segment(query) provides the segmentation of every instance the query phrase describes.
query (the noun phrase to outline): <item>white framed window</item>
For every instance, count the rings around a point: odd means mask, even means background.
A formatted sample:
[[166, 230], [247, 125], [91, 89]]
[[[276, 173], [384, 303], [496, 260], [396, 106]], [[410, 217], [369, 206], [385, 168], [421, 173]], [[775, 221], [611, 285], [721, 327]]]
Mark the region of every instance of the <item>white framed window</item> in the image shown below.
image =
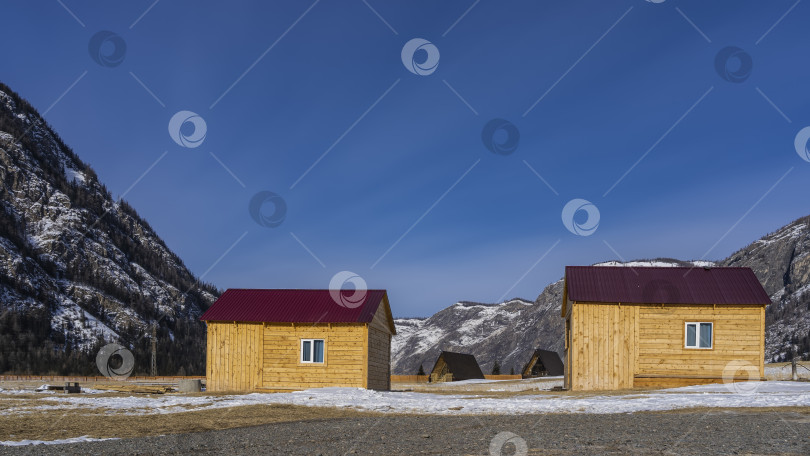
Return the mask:
[[711, 349], [713, 346], [713, 322], [685, 322], [685, 348], [704, 349]]
[[301, 339], [301, 354], [300, 359], [301, 363], [324, 363], [325, 343], [323, 339]]

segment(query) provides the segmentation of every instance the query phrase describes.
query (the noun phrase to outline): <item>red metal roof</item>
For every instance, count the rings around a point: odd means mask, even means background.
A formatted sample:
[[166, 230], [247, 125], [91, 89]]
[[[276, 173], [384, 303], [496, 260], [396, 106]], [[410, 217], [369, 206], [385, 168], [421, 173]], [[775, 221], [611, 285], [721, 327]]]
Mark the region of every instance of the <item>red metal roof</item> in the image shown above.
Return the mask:
[[770, 304], [770, 299], [755, 275], [750, 268], [658, 267], [574, 266], [567, 266], [566, 271], [566, 282], [568, 297], [572, 301], [672, 304]]
[[272, 322], [295, 323], [367, 323], [371, 321], [386, 293], [386, 290], [360, 290], [355, 300], [355, 290], [254, 289], [229, 289], [199, 318], [204, 321]]

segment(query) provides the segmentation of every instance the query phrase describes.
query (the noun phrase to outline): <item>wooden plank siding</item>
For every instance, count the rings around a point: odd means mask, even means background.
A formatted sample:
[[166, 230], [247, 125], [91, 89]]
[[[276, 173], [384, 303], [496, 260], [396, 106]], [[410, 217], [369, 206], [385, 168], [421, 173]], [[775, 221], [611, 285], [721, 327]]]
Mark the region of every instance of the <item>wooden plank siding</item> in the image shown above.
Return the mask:
[[763, 306], [760, 313], [760, 336], [761, 334], [760, 343], [760, 353], [759, 360], [761, 360], [760, 367], [760, 377], [763, 378], [765, 377], [764, 361], [765, 357], [765, 307]]
[[379, 390], [389, 390], [390, 386], [391, 372], [390, 368], [391, 354], [391, 339], [390, 324], [393, 320], [387, 302], [379, 306], [368, 328], [368, 345], [367, 388]]
[[[722, 382], [725, 370], [731, 361], [759, 372], [759, 378], [764, 377], [764, 331], [765, 307], [758, 305], [684, 305], [589, 303], [568, 301], [566, 315], [566, 345], [565, 386], [571, 390], [608, 390], [641, 387], [663, 387]], [[685, 322], [713, 322], [713, 347], [709, 349], [685, 348]], [[746, 380], [748, 371], [732, 372], [733, 380]]]
[[380, 331], [372, 327], [369, 329], [368, 362], [368, 373], [367, 388], [371, 389], [384, 390], [390, 389], [390, 334], [387, 332]]
[[633, 366], [627, 361], [634, 359], [634, 334], [627, 330], [633, 327], [634, 306], [610, 306], [599, 304], [578, 304], [571, 306], [569, 348], [565, 367], [567, 384], [571, 390], [603, 390], [633, 388]]
[[260, 355], [262, 344], [262, 324], [256, 323], [209, 322], [207, 329], [206, 384], [207, 391], [249, 391], [261, 386], [261, 364]]
[[[763, 306], [716, 306], [706, 305], [700, 306], [668, 305], [664, 307], [647, 305], [639, 307], [639, 353], [636, 376], [655, 375], [709, 377], [722, 379], [724, 369], [732, 360], [756, 366], [757, 371], [761, 371], [764, 365], [764, 356], [761, 344], [763, 335], [762, 326]], [[713, 347], [709, 349], [684, 348], [686, 322], [713, 322]]]
[[[315, 388], [333, 386], [358, 387], [366, 387], [366, 379], [363, 374], [366, 362], [366, 325], [348, 324], [280, 324], [268, 323], [264, 329], [262, 388], [275, 390]], [[300, 363], [300, 339], [323, 339], [325, 344], [324, 363]]]
[[[390, 357], [391, 335], [389, 323], [390, 311], [387, 304], [379, 307], [370, 323], [339, 323], [323, 324], [208, 322], [207, 332], [206, 373], [208, 391], [253, 391], [258, 389], [280, 391], [336, 386], [345, 387], [359, 387], [386, 390], [390, 389]], [[301, 339], [323, 339], [325, 347], [324, 363], [304, 363], [300, 361]]]

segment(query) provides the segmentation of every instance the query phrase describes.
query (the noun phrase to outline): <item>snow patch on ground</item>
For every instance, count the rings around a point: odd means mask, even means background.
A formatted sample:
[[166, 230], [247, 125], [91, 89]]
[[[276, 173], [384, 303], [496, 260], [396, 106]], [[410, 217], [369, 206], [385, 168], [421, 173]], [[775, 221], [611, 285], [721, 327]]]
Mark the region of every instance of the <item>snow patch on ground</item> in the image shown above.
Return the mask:
[[457, 414], [593, 413], [602, 414], [668, 410], [698, 407], [777, 407], [810, 406], [810, 382], [743, 382], [730, 385], [703, 385], [643, 392], [630, 392], [623, 394], [582, 396], [548, 393], [491, 398], [473, 394], [436, 394], [417, 392], [372, 391], [360, 388], [324, 388], [286, 393], [257, 393], [223, 396], [191, 396], [175, 394], [143, 397], [96, 397], [80, 395], [61, 396], [56, 394], [48, 398], [54, 405], [12, 407], [5, 410], [6, 414], [23, 414], [32, 412], [83, 408], [104, 409], [108, 412], [129, 415], [169, 414], [193, 410], [220, 409], [237, 406], [282, 404], [347, 408], [369, 411], [450, 415]]
[[738, 384], [736, 390], [724, 385], [706, 385], [643, 393], [632, 393], [621, 395], [578, 397], [550, 394], [528, 395], [503, 398], [485, 398], [467, 395], [438, 395], [422, 393], [402, 393], [380, 392], [347, 388], [328, 388], [281, 394], [271, 400], [278, 403], [360, 408], [364, 410], [438, 414], [456, 414], [461, 413], [488, 414], [567, 413], [627, 413], [643, 411], [656, 411], [695, 407], [758, 407], [803, 406], [810, 405], [810, 384], [783, 382], [751, 382], [745, 386]]
[[93, 442], [109, 440], [119, 440], [115, 438], [92, 438], [88, 436], [79, 437], [57, 440], [46, 441], [38, 440], [7, 441], [0, 441], [0, 446], [17, 446], [40, 445], [42, 444], [47, 445], [68, 444], [72, 443]]

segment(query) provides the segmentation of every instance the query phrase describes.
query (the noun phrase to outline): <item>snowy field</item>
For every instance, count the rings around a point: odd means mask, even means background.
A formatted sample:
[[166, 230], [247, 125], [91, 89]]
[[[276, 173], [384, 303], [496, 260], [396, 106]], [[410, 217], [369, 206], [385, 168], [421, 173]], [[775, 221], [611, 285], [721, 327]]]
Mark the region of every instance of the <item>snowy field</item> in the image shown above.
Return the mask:
[[479, 379], [450, 382], [432, 383], [396, 383], [392, 384], [392, 389], [402, 391], [411, 391], [427, 393], [434, 392], [450, 393], [454, 392], [462, 394], [473, 393], [486, 393], [540, 391], [548, 391], [555, 387], [563, 387], [563, 376], [557, 377], [545, 377], [517, 380], [479, 380]]
[[[0, 391], [0, 401], [7, 416], [44, 412], [82, 409], [101, 410], [106, 414], [140, 415], [163, 414], [254, 405], [288, 404], [293, 405], [347, 408], [366, 411], [446, 415], [455, 414], [608, 413], [627, 413], [645, 411], [659, 411], [698, 407], [777, 407], [810, 406], [810, 383], [773, 381], [738, 383], [731, 385], [707, 385], [639, 392], [581, 395], [550, 392], [489, 397], [473, 394], [434, 394], [422, 392], [379, 392], [356, 388], [326, 388], [287, 393], [259, 393], [219, 396], [177, 394], [114, 396], [91, 390], [81, 395], [64, 395], [51, 392], [35, 393], [31, 390]], [[30, 394], [42, 395], [40, 400], [19, 400], [20, 404], [15, 406], [15, 395]], [[491, 391], [497, 391], [499, 382], [490, 380]]]

